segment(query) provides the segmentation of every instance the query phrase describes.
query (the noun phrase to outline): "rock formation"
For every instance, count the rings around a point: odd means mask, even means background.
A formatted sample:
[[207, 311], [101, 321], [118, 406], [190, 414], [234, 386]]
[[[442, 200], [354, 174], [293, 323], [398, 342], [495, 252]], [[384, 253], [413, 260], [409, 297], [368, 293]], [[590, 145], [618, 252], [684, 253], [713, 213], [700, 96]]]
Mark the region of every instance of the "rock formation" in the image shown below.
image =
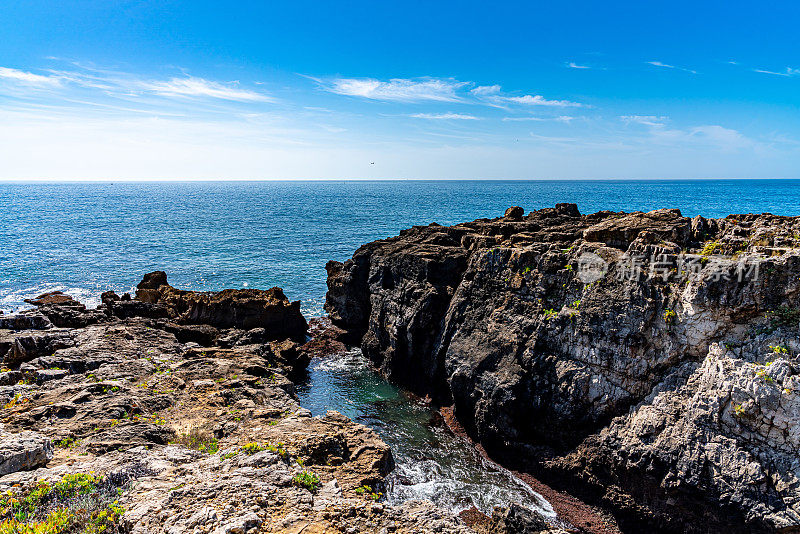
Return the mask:
[[504, 216], [445, 227], [434, 224], [406, 229], [397, 237], [363, 245], [346, 263], [329, 262], [326, 309], [333, 320], [389, 378], [454, 408], [460, 423], [496, 457], [614, 511], [623, 529], [632, 532], [800, 532], [800, 338], [800, 218], [761, 214], [732, 215], [722, 219], [686, 218], [677, 210], [581, 215], [575, 204], [560, 204], [524, 215], [514, 206]]
[[92, 311], [64, 295], [47, 295], [31, 301], [39, 309], [2, 317], [0, 333], [0, 423], [0, 528], [13, 532], [83, 532], [252, 534], [256, 532], [277, 533], [473, 532], [458, 518], [425, 502], [409, 502], [394, 507], [379, 501], [384, 477], [394, 467], [391, 451], [373, 431], [334, 412], [315, 418], [295, 401], [290, 375], [308, 362], [310, 351], [335, 351], [338, 342], [330, 338], [300, 346], [307, 325], [296, 303], [290, 303], [280, 290], [229, 290], [214, 294], [180, 291], [168, 285], [164, 273], [151, 273], [140, 283], [136, 298], [105, 293], [102, 307]]

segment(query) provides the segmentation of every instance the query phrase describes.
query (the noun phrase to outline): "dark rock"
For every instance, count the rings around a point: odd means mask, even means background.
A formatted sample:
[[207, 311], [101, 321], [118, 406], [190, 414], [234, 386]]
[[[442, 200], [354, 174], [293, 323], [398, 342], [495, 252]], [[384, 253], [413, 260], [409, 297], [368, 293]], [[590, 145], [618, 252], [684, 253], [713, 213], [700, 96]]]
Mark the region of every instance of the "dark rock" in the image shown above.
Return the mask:
[[116, 292], [112, 291], [106, 291], [101, 294], [101, 301], [102, 305], [108, 308], [111, 304], [120, 300], [119, 296]]
[[106, 308], [112, 316], [122, 319], [137, 317], [156, 319], [162, 319], [172, 317], [172, 310], [166, 306], [145, 301], [120, 299], [116, 301], [110, 301], [106, 304]]
[[[631, 531], [688, 532], [763, 532], [800, 527], [800, 470], [792, 459], [800, 450], [793, 428], [800, 426], [800, 369], [791, 355], [799, 352], [800, 286], [800, 218], [745, 214], [721, 219], [688, 219], [677, 210], [582, 215], [573, 203], [530, 213], [521, 220], [483, 219], [450, 227], [414, 227], [396, 237], [364, 245], [346, 263], [329, 262], [326, 308], [334, 324], [361, 341], [362, 350], [389, 378], [445, 404], [453, 403], [460, 423], [491, 453], [521, 470], [530, 470], [614, 510]], [[759, 369], [767, 345], [784, 347], [769, 359], [788, 362]], [[749, 277], [740, 270], [757, 264], [759, 275]], [[723, 341], [734, 348], [719, 355]], [[586, 270], [587, 261], [602, 268]]]
[[100, 310], [89, 310], [81, 303], [75, 300], [71, 297], [59, 291], [42, 294], [34, 299], [26, 299], [26, 302], [36, 305], [40, 312], [48, 318], [56, 327], [63, 328], [80, 328], [106, 320], [107, 318], [106, 314]]
[[6, 315], [0, 318], [0, 329], [21, 330], [44, 330], [53, 327], [52, 322], [43, 314], [37, 310], [28, 310], [18, 313]]
[[40, 295], [34, 299], [24, 299], [25, 302], [40, 307], [45, 305], [64, 304], [74, 305], [77, 302], [71, 296], [67, 295], [60, 291], [53, 291]]
[[43, 355], [53, 354], [56, 350], [71, 346], [74, 342], [74, 334], [68, 330], [62, 329], [51, 329], [42, 331], [23, 331], [6, 335], [0, 335], [0, 353], [5, 347], [5, 353], [3, 359], [3, 364], [9, 367], [14, 367]]
[[517, 504], [513, 503], [505, 507], [495, 507], [493, 511], [489, 527], [488, 532], [492, 534], [537, 534], [550, 528], [542, 516], [531, 510], [524, 508]]
[[175, 335], [179, 342], [184, 343], [192, 342], [197, 343], [202, 346], [211, 346], [219, 335], [219, 330], [209, 325], [183, 325], [169, 322], [164, 324], [161, 328]]
[[205, 324], [218, 328], [238, 328], [245, 329], [264, 328], [269, 338], [274, 339], [289, 337], [302, 338], [307, 330], [307, 324], [300, 311], [300, 301], [290, 302], [283, 293], [281, 289], [276, 287], [268, 290], [248, 289], [237, 290], [229, 289], [214, 293], [186, 291], [176, 289], [166, 284], [166, 276], [162, 271], [147, 274], [138, 287], [136, 301], [158, 304], [170, 309], [170, 316], [177, 318], [179, 322], [190, 324]]
[[508, 208], [505, 212], [504, 217], [508, 219], [514, 220], [518, 220], [522, 218], [524, 214], [524, 209], [518, 206], [514, 206]]
[[59, 380], [69, 375], [69, 371], [64, 369], [40, 369], [35, 372], [35, 377], [38, 382], [45, 382], [53, 380]]
[[144, 275], [143, 280], [137, 285], [137, 289], [149, 289], [154, 290], [158, 289], [162, 286], [168, 285], [166, 272], [162, 271], [155, 271]]

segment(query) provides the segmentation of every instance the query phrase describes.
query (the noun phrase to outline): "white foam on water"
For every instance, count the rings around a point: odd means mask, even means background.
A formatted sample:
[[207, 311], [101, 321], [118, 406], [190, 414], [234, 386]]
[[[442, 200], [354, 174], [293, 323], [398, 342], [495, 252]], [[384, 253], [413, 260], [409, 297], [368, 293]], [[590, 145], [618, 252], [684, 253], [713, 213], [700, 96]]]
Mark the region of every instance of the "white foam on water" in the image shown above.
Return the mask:
[[39, 284], [15, 289], [5, 288], [0, 288], [0, 309], [7, 311], [27, 309], [34, 307], [23, 300], [27, 299], [31, 299], [48, 292], [59, 291], [81, 302], [89, 308], [93, 308], [100, 305], [100, 295], [97, 291], [82, 287], [72, 287], [61, 284], [49, 283]]

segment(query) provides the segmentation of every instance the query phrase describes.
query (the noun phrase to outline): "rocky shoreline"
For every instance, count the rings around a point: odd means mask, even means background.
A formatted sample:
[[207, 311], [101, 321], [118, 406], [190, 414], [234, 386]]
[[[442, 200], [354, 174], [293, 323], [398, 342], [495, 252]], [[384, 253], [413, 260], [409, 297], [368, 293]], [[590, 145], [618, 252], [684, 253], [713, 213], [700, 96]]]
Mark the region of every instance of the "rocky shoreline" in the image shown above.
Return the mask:
[[184, 291], [171, 287], [164, 272], [146, 274], [134, 296], [103, 293], [101, 307], [92, 310], [60, 292], [43, 295], [28, 301], [37, 308], [0, 317], [0, 527], [5, 532], [75, 532], [252, 534], [258, 532], [292, 533], [419, 532], [467, 533], [558, 532], [534, 514], [511, 505], [497, 509], [476, 528], [425, 501], [411, 501], [395, 507], [382, 502], [383, 479], [394, 466], [390, 448], [371, 430], [334, 412], [315, 418], [295, 400], [293, 378], [314, 357], [341, 350], [340, 333], [315, 320], [309, 327], [296, 302], [290, 302], [279, 288], [267, 290], [226, 290], [215, 294]]
[[345, 331], [342, 339], [357, 343], [388, 378], [453, 409], [464, 430], [499, 462], [613, 512], [624, 532], [800, 532], [800, 336], [800, 218], [749, 214], [732, 215], [722, 219], [686, 218], [677, 210], [626, 213], [605, 211], [583, 216], [573, 203], [527, 213], [515, 206], [503, 216], [445, 227], [435, 224], [405, 230], [397, 237], [365, 244], [346, 263], [329, 262], [326, 308], [334, 324]]

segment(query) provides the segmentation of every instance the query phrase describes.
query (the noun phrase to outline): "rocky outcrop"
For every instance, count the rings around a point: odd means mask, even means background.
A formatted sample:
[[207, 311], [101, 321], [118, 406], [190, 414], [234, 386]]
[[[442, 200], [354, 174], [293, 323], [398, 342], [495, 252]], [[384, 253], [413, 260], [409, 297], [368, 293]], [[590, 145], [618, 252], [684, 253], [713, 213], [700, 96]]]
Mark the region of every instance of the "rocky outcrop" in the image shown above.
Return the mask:
[[267, 335], [274, 339], [285, 337], [298, 337], [303, 338], [308, 326], [300, 311], [300, 301], [290, 302], [281, 289], [276, 287], [268, 290], [249, 289], [237, 290], [230, 289], [215, 293], [178, 290], [169, 285], [165, 273], [160, 271], [146, 275], [142, 282], [137, 286], [136, 301], [161, 306], [169, 310], [169, 315], [186, 324], [204, 324], [218, 328], [265, 329]]
[[329, 262], [327, 308], [333, 323], [360, 341], [364, 353], [390, 378], [454, 408], [459, 420], [490, 452], [516, 468], [532, 472], [615, 511], [623, 527], [633, 532], [762, 532], [800, 530], [800, 473], [794, 434], [800, 422], [794, 383], [800, 310], [800, 218], [745, 214], [720, 219], [686, 218], [677, 210], [581, 215], [574, 204], [561, 204], [523, 216], [513, 207], [502, 217], [444, 227], [434, 224], [401, 232], [400, 236], [364, 245], [345, 263]]
[[[53, 532], [66, 531], [51, 524], [56, 512], [73, 531], [143, 534], [328, 532], [337, 533], [416, 532], [468, 534], [472, 531], [457, 517], [426, 502], [408, 502], [396, 507], [381, 501], [384, 478], [394, 466], [391, 449], [371, 430], [333, 411], [317, 418], [297, 403], [290, 373], [304, 366], [312, 354], [322, 354], [342, 346], [320, 327], [319, 341], [301, 345], [294, 337], [305, 330], [305, 320], [279, 289], [208, 294], [185, 292], [169, 287], [162, 272], [145, 276], [142, 301], [106, 293], [98, 310], [87, 310], [70, 299], [49, 295], [32, 302], [41, 310], [24, 318], [64, 312], [46, 307], [60, 306], [77, 312], [67, 328], [5, 316], [7, 326], [42, 326], [42, 330], [0, 330], [0, 348], [5, 347], [0, 390], [0, 522], [14, 528]], [[80, 320], [81, 313], [100, 319], [90, 322]]]
[[4, 431], [0, 426], [0, 476], [19, 471], [33, 469], [45, 465], [53, 457], [53, 449], [49, 439], [35, 432], [25, 431], [18, 433], [11, 433]]

